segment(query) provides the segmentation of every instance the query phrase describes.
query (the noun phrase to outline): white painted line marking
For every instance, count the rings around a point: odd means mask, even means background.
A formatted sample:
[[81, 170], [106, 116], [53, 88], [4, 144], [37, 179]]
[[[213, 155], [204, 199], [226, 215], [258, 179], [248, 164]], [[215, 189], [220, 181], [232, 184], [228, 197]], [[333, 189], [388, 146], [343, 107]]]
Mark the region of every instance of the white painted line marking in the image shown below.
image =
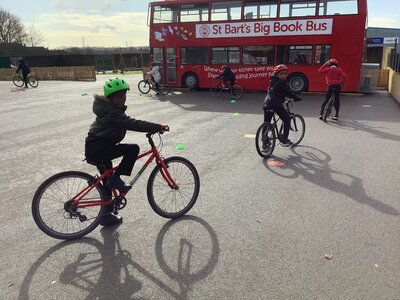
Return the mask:
[[254, 134], [245, 134], [244, 137], [247, 138], [254, 138], [257, 136]]

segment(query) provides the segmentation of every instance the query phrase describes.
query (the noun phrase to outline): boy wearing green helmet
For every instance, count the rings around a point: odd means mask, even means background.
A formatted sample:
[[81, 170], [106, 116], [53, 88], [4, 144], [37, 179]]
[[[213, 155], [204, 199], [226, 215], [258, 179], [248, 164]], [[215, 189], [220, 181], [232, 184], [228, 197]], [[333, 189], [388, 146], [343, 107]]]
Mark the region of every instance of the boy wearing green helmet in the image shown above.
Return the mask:
[[[130, 176], [140, 149], [137, 144], [119, 144], [125, 136], [127, 130], [154, 133], [158, 132], [163, 133], [167, 126], [148, 122], [137, 120], [126, 115], [125, 112], [128, 106], [125, 106], [126, 98], [126, 94], [129, 89], [128, 83], [123, 79], [115, 78], [111, 78], [104, 83], [104, 95], [96, 95], [93, 104], [93, 111], [97, 117], [90, 127], [88, 134], [85, 141], [85, 154], [87, 162], [96, 166], [102, 174], [107, 169], [112, 168], [112, 159], [123, 157], [115, 172], [107, 180], [105, 186], [109, 189], [117, 189], [124, 192], [127, 188], [120, 177], [122, 175]], [[122, 222], [122, 217], [112, 214], [113, 206], [106, 206], [108, 214], [105, 214], [100, 224], [104, 226], [109, 226]]]

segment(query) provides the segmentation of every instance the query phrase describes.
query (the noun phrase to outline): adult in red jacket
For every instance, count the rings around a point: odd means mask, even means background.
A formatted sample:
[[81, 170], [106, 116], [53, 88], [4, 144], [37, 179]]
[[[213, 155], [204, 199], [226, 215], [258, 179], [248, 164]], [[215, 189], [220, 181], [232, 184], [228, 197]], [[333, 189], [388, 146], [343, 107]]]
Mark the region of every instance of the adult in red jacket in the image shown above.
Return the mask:
[[337, 120], [339, 117], [340, 101], [340, 97], [341, 85], [344, 83], [346, 76], [342, 69], [338, 67], [338, 62], [336, 59], [332, 58], [323, 65], [321, 67], [318, 71], [319, 73], [324, 75], [327, 83], [328, 87], [325, 99], [321, 107], [319, 119], [323, 120], [322, 114], [326, 105], [333, 94], [334, 96], [334, 106], [337, 113], [331, 119]]

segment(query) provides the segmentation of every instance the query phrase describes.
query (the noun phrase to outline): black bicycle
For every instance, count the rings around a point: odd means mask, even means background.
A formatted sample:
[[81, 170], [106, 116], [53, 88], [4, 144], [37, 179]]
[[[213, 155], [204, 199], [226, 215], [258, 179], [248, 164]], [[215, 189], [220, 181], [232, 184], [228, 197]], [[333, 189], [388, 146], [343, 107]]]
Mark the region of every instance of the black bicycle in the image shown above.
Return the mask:
[[[265, 122], [259, 127], [256, 133], [256, 137], [255, 142], [257, 151], [260, 156], [264, 158], [267, 158], [271, 156], [274, 150], [278, 139], [278, 144], [283, 136], [284, 124], [277, 114], [273, 110], [269, 110], [274, 114], [272, 118], [271, 123]], [[284, 104], [285, 104], [285, 108], [289, 115], [290, 119], [290, 127], [289, 136], [292, 142], [293, 142], [292, 147], [297, 145], [301, 142], [304, 137], [306, 128], [304, 119], [301, 115], [293, 113], [292, 109], [294, 100], [290, 98], [286, 98]]]
[[142, 80], [138, 83], [138, 87], [139, 91], [143, 94], [146, 94], [150, 92], [150, 90], [152, 90], [156, 92], [158, 92], [163, 95], [168, 95], [166, 94], [170, 93], [170, 87], [164, 85], [160, 83], [158, 83], [158, 91], [157, 89], [154, 82], [149, 78], [147, 79]]
[[219, 78], [219, 82], [214, 86], [210, 88], [210, 92], [211, 96], [215, 98], [219, 98], [222, 94], [223, 91], [229, 91], [232, 98], [237, 99], [241, 98], [243, 94], [243, 90], [240, 85], [236, 84], [235, 83], [232, 87], [229, 83], [229, 86], [225, 86], [223, 80]]
[[[12, 80], [15, 86], [20, 87], [22, 87], [25, 83], [23, 79], [23, 77], [21, 73], [20, 72], [12, 78]], [[31, 87], [35, 88], [37, 87], [39, 83], [38, 79], [34, 76], [32, 75], [28, 75], [28, 82]]]

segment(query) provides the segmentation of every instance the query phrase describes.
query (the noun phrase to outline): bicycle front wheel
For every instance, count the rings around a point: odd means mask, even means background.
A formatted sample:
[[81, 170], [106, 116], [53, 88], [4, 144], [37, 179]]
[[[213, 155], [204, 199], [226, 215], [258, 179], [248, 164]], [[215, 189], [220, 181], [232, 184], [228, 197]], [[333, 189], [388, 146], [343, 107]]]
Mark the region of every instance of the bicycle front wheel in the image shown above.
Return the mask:
[[162, 95], [166, 95], [170, 93], [171, 88], [167, 86], [160, 84], [159, 85], [159, 91]]
[[142, 80], [138, 83], [138, 87], [139, 91], [143, 94], [145, 94], [149, 93], [150, 89], [150, 85], [146, 80]]
[[276, 139], [275, 133], [273, 125], [267, 122], [264, 122], [258, 129], [256, 133], [256, 140], [255, 138], [256, 149], [259, 155], [264, 158], [267, 158], [271, 156], [273, 152], [275, 147]]
[[295, 114], [291, 117], [290, 122], [290, 129], [289, 136], [292, 142], [292, 146], [296, 146], [297, 145], [301, 142], [304, 137], [306, 128], [304, 119], [301, 115]]
[[242, 97], [243, 93], [243, 89], [238, 85], [234, 85], [231, 90], [231, 94], [234, 99], [238, 99]]
[[[37, 225], [43, 232], [52, 237], [59, 239], [65, 239], [67, 240], [80, 238], [95, 229], [99, 223], [105, 206], [92, 206], [75, 209], [71, 207], [72, 198], [90, 184], [95, 181], [94, 177], [86, 173], [74, 171], [69, 171], [56, 174], [49, 178], [40, 185], [33, 198], [32, 207], [32, 212], [34, 220]], [[96, 185], [81, 201], [99, 200], [105, 200], [105, 193], [101, 185]]]
[[28, 82], [31, 87], [36, 88], [38, 86], [39, 82], [36, 78], [35, 76], [29, 76]]
[[[196, 201], [199, 194], [200, 186], [200, 181], [198, 173], [194, 165], [187, 159], [180, 157], [171, 157], [164, 160], [165, 164], [167, 165], [167, 169], [165, 171], [160, 164], [155, 167], [149, 177], [147, 188], [147, 194], [149, 202], [153, 210], [162, 217], [174, 219], [183, 216], [192, 208]], [[171, 187], [163, 177], [168, 176], [167, 172], [176, 184], [178, 187]]]
[[20, 87], [22, 87], [24, 84], [23, 78], [21, 76], [17, 75], [15, 76], [14, 76], [12, 80], [15, 86]]
[[219, 86], [217, 86], [210, 88], [210, 92], [211, 96], [215, 98], [219, 98], [222, 94], [222, 88], [219, 84]]

